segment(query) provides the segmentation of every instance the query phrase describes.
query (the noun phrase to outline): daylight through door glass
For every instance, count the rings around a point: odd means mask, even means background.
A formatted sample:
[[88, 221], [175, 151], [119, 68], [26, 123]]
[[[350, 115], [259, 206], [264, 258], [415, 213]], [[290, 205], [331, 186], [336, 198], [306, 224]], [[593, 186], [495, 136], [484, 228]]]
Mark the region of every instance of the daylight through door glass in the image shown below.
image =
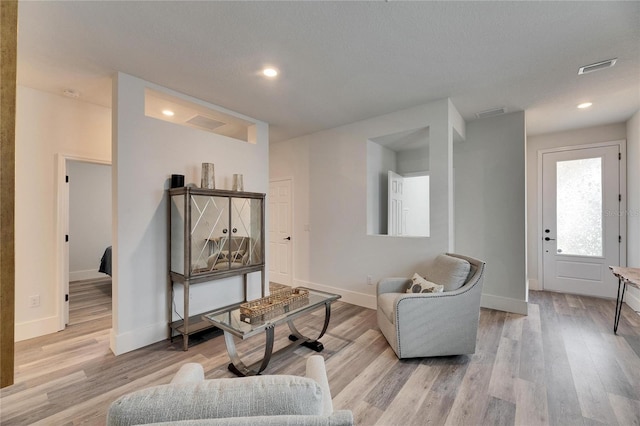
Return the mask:
[[559, 254], [568, 255], [593, 256], [603, 256], [602, 203], [603, 203], [602, 164], [602, 158], [592, 158], [557, 162], [557, 250]]

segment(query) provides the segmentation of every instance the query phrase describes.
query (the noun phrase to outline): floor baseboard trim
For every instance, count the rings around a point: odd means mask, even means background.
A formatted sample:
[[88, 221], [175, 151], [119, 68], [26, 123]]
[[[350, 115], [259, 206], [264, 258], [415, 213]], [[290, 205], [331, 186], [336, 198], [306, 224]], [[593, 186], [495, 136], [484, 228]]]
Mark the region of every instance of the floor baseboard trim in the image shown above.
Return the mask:
[[342, 297], [338, 300], [351, 304], [371, 309], [376, 309], [377, 305], [376, 296], [355, 292], [348, 290], [300, 280], [294, 280], [296, 286], [300, 286], [331, 293], [340, 294]]
[[640, 290], [634, 288], [628, 285], [625, 296], [625, 303], [632, 309], [637, 312], [640, 312]]
[[529, 290], [538, 291], [542, 290], [542, 289], [538, 280], [536, 279], [528, 279], [528, 288]]
[[116, 334], [114, 329], [111, 329], [110, 334], [110, 350], [117, 356], [163, 340], [167, 339], [168, 333], [167, 322], [161, 322], [120, 334]]
[[14, 340], [17, 342], [53, 333], [60, 331], [60, 318], [56, 316], [49, 317], [15, 324], [15, 335]]
[[69, 272], [69, 282], [78, 281], [96, 279], [108, 277], [107, 275], [99, 272], [97, 268], [92, 270], [72, 271]]
[[481, 307], [524, 315], [528, 315], [528, 305], [526, 301], [487, 294], [482, 294], [481, 299]]

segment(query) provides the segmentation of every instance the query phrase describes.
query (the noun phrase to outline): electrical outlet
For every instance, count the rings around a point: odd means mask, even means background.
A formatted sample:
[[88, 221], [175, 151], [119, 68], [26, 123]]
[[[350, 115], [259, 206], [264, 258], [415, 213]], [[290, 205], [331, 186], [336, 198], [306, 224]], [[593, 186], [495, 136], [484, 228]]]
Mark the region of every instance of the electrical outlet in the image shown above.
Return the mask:
[[29, 296], [29, 304], [28, 306], [32, 308], [35, 307], [39, 307], [40, 305], [40, 297], [39, 295]]
[[367, 284], [369, 285], [373, 285], [373, 283], [372, 276], [368, 275], [366, 278]]

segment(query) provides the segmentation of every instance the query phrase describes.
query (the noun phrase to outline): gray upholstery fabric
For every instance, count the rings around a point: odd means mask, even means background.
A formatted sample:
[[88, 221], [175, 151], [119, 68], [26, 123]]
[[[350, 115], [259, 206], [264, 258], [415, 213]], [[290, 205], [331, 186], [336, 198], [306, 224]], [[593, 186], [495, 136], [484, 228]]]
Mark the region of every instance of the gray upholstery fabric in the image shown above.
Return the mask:
[[204, 380], [204, 370], [201, 364], [195, 363], [189, 363], [182, 365], [178, 372], [171, 381], [171, 384], [186, 383], [196, 383], [200, 382]]
[[379, 311], [383, 313], [391, 323], [395, 323], [395, 306], [397, 299], [403, 294], [399, 293], [388, 293], [379, 295], [377, 300], [378, 304], [377, 306]]
[[284, 425], [288, 424], [313, 425], [353, 425], [353, 414], [348, 410], [333, 411], [323, 358], [317, 354], [307, 359], [307, 377], [284, 375], [270, 375], [228, 379], [204, 380], [204, 371], [201, 365], [193, 363], [183, 365], [170, 384], [147, 388], [122, 396], [112, 403], [107, 414], [107, 425], [116, 426], [150, 424], [223, 425]]
[[429, 270], [425, 279], [444, 286], [444, 291], [446, 292], [458, 289], [465, 283], [469, 275], [470, 267], [470, 263], [465, 259], [441, 254], [436, 257]]
[[289, 426], [334, 426], [353, 425], [353, 416], [351, 412], [346, 410], [340, 410], [335, 412], [330, 416], [313, 416], [309, 415], [285, 416], [242, 417], [218, 419], [187, 420], [175, 422], [170, 422], [154, 423], [153, 426], [171, 426], [175, 425], [180, 426]]
[[[377, 317], [379, 328], [399, 358], [423, 357], [468, 354], [475, 352], [484, 269], [485, 263], [479, 260], [455, 254], [447, 254], [447, 256], [465, 260], [472, 266], [467, 271], [468, 277], [461, 288], [449, 292], [408, 294], [403, 292], [410, 280], [399, 278], [382, 279], [378, 284], [378, 304]], [[388, 318], [389, 300], [394, 300], [392, 320]]]

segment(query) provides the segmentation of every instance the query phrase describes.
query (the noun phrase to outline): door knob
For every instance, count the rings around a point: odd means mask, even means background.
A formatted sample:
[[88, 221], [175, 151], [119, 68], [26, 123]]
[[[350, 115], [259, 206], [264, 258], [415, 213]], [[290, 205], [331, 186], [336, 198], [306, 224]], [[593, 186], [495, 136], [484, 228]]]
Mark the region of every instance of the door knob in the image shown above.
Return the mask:
[[285, 240], [289, 240], [290, 242], [291, 238], [290, 236], [287, 237], [283, 239]]
[[547, 241], [556, 240], [549, 237], [545, 237], [544, 240]]

